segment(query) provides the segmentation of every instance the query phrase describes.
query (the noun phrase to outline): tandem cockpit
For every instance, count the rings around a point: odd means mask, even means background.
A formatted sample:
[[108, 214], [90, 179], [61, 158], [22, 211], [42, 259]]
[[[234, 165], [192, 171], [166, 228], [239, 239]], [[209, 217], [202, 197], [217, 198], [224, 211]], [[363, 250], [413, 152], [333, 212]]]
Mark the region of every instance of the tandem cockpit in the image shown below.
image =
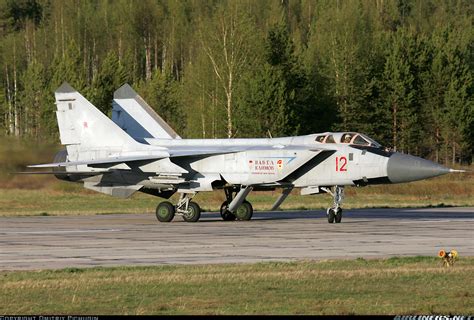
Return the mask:
[[325, 133], [316, 135], [315, 142], [328, 144], [332, 143], [345, 144], [349, 144], [370, 147], [379, 148], [383, 148], [380, 144], [374, 140], [363, 134], [354, 132], [333, 132], [329, 133]]

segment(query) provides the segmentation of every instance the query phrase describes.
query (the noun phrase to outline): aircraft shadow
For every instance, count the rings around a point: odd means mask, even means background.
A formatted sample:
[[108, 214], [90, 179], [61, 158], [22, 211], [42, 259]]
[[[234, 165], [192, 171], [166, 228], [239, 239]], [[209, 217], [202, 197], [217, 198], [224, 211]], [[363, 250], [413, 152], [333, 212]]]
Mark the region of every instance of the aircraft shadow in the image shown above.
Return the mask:
[[[343, 215], [343, 219], [397, 219], [418, 220], [433, 219], [437, 220], [442, 219], [450, 220], [455, 219], [463, 219], [474, 220], [474, 211], [453, 211], [452, 208], [447, 208], [448, 210], [444, 211], [440, 208], [427, 209], [411, 208], [406, 208], [400, 209], [345, 209]], [[255, 211], [252, 220], [281, 220], [304, 219], [312, 220], [315, 219], [326, 219], [326, 211], [320, 210], [310, 210], [306, 211]], [[202, 222], [222, 221], [219, 213], [211, 212], [206, 212], [202, 214], [203, 220], [199, 220]]]

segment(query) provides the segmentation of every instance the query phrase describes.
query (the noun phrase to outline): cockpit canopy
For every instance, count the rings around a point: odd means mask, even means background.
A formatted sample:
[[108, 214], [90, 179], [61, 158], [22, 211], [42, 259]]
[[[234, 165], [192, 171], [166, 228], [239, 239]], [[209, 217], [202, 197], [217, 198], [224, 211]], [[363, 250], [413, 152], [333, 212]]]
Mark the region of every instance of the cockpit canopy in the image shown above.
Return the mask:
[[320, 134], [316, 136], [315, 141], [321, 143], [333, 143], [350, 144], [364, 146], [368, 146], [372, 147], [381, 148], [381, 145], [374, 140], [370, 138], [363, 134], [354, 132], [338, 132], [336, 133], [328, 133]]

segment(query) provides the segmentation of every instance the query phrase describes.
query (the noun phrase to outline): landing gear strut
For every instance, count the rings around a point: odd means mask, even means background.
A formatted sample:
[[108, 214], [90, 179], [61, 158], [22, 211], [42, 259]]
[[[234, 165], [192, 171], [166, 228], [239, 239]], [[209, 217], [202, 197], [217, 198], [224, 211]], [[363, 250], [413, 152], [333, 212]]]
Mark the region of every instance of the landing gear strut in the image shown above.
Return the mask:
[[157, 219], [161, 222], [170, 222], [174, 218], [175, 214], [182, 216], [184, 221], [189, 222], [197, 222], [200, 218], [201, 214], [201, 210], [199, 206], [196, 202], [190, 201], [195, 195], [197, 193], [181, 193], [181, 195], [176, 206], [174, 206], [168, 201], [163, 202], [158, 205], [156, 211], [156, 215]]
[[247, 221], [251, 219], [253, 215], [253, 208], [250, 202], [244, 200], [245, 198], [252, 189], [252, 187], [247, 187], [242, 189], [232, 188], [225, 188], [224, 190], [226, 197], [226, 201], [223, 202], [221, 206], [220, 211], [221, 216], [224, 221], [233, 221], [237, 219], [243, 221]]
[[176, 212], [182, 215], [184, 221], [189, 222], [197, 222], [200, 218], [201, 214], [201, 210], [199, 206], [196, 202], [192, 202], [191, 200], [197, 193], [181, 193], [180, 198], [176, 206]]
[[226, 221], [232, 221], [236, 220], [236, 217], [232, 212], [228, 211], [229, 200], [228, 202], [227, 200], [223, 202], [220, 208], [220, 214], [223, 220]]
[[344, 187], [336, 186], [335, 186], [333, 192], [331, 189], [327, 188], [322, 188], [323, 190], [332, 195], [334, 199], [333, 206], [327, 209], [327, 214], [329, 224], [330, 223], [340, 223], [342, 219], [342, 210], [341, 205], [344, 199]]

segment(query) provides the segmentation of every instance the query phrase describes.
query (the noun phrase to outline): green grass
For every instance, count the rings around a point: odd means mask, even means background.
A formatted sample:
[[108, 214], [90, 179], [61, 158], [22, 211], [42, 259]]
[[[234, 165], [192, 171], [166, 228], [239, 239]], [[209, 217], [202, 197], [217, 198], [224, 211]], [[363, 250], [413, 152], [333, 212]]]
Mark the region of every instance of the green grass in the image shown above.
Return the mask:
[[398, 314], [473, 314], [474, 258], [461, 258], [452, 268], [442, 268], [437, 257], [415, 257], [377, 260], [358, 259], [338, 261], [242, 264], [99, 268], [85, 269], [67, 269], [55, 271], [0, 272], [0, 314], [67, 314], [71, 313], [88, 314]]

